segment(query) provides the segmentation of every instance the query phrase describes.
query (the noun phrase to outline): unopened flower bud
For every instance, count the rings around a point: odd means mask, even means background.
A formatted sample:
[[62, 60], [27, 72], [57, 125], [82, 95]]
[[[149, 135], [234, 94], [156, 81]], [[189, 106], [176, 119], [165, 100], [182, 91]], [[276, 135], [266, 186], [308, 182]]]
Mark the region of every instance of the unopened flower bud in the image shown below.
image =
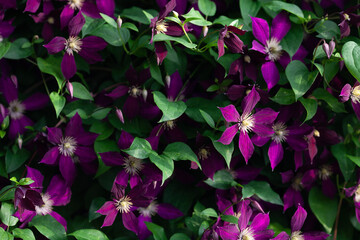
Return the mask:
[[117, 18], [116, 22], [118, 26], [119, 30], [121, 28], [122, 24], [122, 20], [120, 16], [120, 14]]
[[166, 75], [165, 80], [167, 86], [170, 87], [171, 81], [171, 77], [168, 75]]
[[173, 12], [173, 16], [177, 18], [179, 17], [179, 14], [175, 11], [171, 11]]
[[22, 149], [23, 140], [20, 135], [17, 139], [17, 141], [19, 149]]
[[145, 89], [143, 89], [142, 92], [142, 96], [144, 100], [145, 102], [146, 100], [148, 95], [148, 91]]
[[116, 114], [119, 119], [122, 123], [124, 123], [124, 119], [122, 111], [120, 109], [116, 108]]
[[329, 60], [334, 50], [335, 46], [335, 42], [333, 41], [334, 40], [330, 41], [330, 46], [329, 44], [325, 42], [325, 39], [324, 42], [322, 46], [324, 51], [326, 54]]
[[206, 37], [207, 33], [208, 35], [208, 30], [209, 30], [207, 26], [203, 26], [202, 30], [203, 36], [204, 37]]
[[38, 35], [34, 35], [33, 38], [34, 41], [39, 39], [39, 36]]
[[73, 98], [73, 86], [71, 82], [69, 81], [67, 81], [66, 86], [68, 91], [69, 91], [71, 98]]
[[319, 131], [315, 129], [313, 132], [313, 135], [316, 137], [320, 137], [320, 132]]
[[0, 105], [0, 113], [3, 119], [4, 117], [5, 119], [6, 114], [6, 110], [4, 106], [1, 104]]
[[11, 75], [10, 77], [12, 82], [13, 82], [16, 88], [18, 87], [18, 81], [16, 76], [15, 75]]

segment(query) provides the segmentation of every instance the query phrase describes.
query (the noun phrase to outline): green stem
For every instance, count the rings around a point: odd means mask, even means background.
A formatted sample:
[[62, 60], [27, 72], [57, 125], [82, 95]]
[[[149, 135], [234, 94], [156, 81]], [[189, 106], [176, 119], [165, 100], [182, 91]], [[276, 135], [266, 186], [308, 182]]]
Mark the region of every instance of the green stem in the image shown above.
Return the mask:
[[131, 55], [131, 54], [127, 48], [123, 39], [121, 35], [120, 29], [118, 26], [117, 31], [118, 29], [118, 34], [123, 44], [124, 51], [129, 55]]

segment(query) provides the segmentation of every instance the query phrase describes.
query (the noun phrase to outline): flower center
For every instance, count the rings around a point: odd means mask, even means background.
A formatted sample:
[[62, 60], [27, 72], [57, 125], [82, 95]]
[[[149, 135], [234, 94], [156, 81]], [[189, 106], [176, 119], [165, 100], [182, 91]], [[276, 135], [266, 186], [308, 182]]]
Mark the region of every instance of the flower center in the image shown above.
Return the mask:
[[142, 91], [139, 87], [135, 86], [131, 86], [128, 91], [128, 92], [130, 95], [131, 96], [136, 98], [137, 97], [141, 95], [142, 93]]
[[292, 233], [290, 237], [290, 240], [304, 240], [304, 238], [301, 232], [302, 231], [296, 231]]
[[9, 113], [11, 118], [17, 120], [15, 119], [20, 119], [22, 117], [25, 110], [25, 106], [18, 100], [17, 99], [12, 101], [9, 104], [9, 109], [8, 107]]
[[168, 24], [162, 20], [159, 21], [158, 22], [157, 20], [155, 29], [157, 33], [157, 34], [161, 33], [165, 34], [167, 31]]
[[294, 179], [293, 180], [292, 185], [291, 185], [294, 190], [299, 191], [301, 190], [303, 186], [302, 185], [302, 176], [300, 175], [296, 175]]
[[360, 183], [357, 187], [355, 194], [355, 202], [358, 202], [356, 203], [360, 202]]
[[320, 167], [320, 170], [318, 174], [319, 174], [319, 178], [322, 180], [326, 180], [330, 178], [329, 177], [332, 175], [333, 171], [332, 173], [332, 167], [329, 165], [324, 165]]
[[272, 141], [273, 140], [277, 143], [279, 143], [285, 141], [286, 141], [286, 137], [287, 137], [289, 132], [290, 131], [286, 130], [286, 126], [283, 122], [279, 122], [275, 124], [272, 127], [274, 131], [274, 133], [272, 137]]
[[252, 131], [252, 130], [254, 126], [254, 118], [249, 114], [248, 114], [244, 116], [242, 115], [238, 121], [238, 127], [240, 131], [247, 132]]
[[320, 132], [318, 130], [314, 129], [313, 134], [315, 137], [320, 137]]
[[70, 5], [70, 8], [74, 9], [72, 10], [81, 9], [85, 0], [68, 0], [68, 5]]
[[348, 14], [344, 13], [343, 15], [345, 19], [345, 20], [350, 21], [350, 16]]
[[206, 147], [202, 147], [204, 148], [200, 148], [198, 154], [198, 155], [201, 160], [205, 160], [206, 159], [210, 156], [210, 152], [208, 148]]
[[247, 63], [250, 63], [251, 61], [251, 59], [249, 55], [245, 55], [244, 57], [244, 61]]
[[158, 209], [158, 204], [154, 201], [152, 201], [149, 205], [148, 207], [144, 208], [142, 207], [138, 208], [138, 210], [142, 216], [149, 217], [153, 216], [157, 213]]
[[42, 198], [42, 199], [44, 203], [42, 206], [35, 206], [35, 210], [38, 215], [46, 215], [51, 213], [52, 211], [52, 207], [54, 203], [53, 200], [50, 199], [50, 195], [46, 193], [45, 195], [41, 194]]
[[71, 156], [73, 155], [75, 151], [77, 146], [77, 142], [76, 142], [75, 138], [67, 136], [68, 137], [62, 138], [60, 140], [60, 145], [59, 143], [58, 148], [61, 154], [65, 156]]
[[267, 53], [270, 60], [273, 61], [279, 60], [282, 54], [282, 49], [281, 45], [279, 45], [280, 42], [276, 39], [278, 38], [271, 38], [271, 39], [266, 41], [265, 52]]
[[70, 36], [69, 39], [66, 40], [65, 45], [65, 49], [68, 54], [73, 55], [73, 51], [74, 52], [78, 53], [81, 49], [82, 43], [81, 39], [77, 36]]
[[357, 86], [353, 88], [352, 88], [350, 96], [352, 101], [355, 103], [360, 103], [360, 85], [358, 86]]
[[238, 240], [255, 240], [254, 233], [252, 229], [250, 228], [252, 227], [248, 227], [246, 228], [242, 231], [241, 232], [239, 236]]
[[125, 196], [119, 199], [120, 200], [115, 200], [115, 204], [116, 210], [117, 210], [121, 213], [126, 213], [130, 212], [130, 210], [133, 204], [131, 201], [131, 198], [127, 196]]
[[175, 121], [173, 120], [168, 120], [170, 121], [166, 121], [165, 124], [165, 129], [170, 130], [174, 129], [176, 125]]
[[129, 174], [134, 175], [139, 174], [139, 173], [143, 168], [142, 160], [134, 157], [132, 156], [127, 157], [129, 158], [125, 158], [125, 161], [123, 165], [125, 169], [125, 171]]
[[54, 24], [55, 23], [55, 19], [53, 17], [49, 17], [47, 20], [48, 23], [50, 24]]

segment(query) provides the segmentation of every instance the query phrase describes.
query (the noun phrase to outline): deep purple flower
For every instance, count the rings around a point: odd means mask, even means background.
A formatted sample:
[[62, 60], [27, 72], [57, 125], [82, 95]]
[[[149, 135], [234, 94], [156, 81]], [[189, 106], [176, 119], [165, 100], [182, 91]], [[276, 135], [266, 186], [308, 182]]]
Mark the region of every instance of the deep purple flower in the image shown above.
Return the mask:
[[44, 176], [38, 170], [28, 167], [27, 168], [27, 177], [32, 179], [35, 182], [29, 185], [31, 187], [40, 193], [42, 198], [43, 204], [36, 206], [34, 210], [26, 210], [22, 212], [17, 212], [15, 216], [19, 217], [20, 220], [24, 225], [31, 221], [36, 215], [50, 215], [56, 220], [64, 226], [65, 230], [67, 229], [66, 221], [63, 217], [53, 210], [53, 206], [62, 206], [67, 205], [70, 201], [71, 196], [71, 192], [70, 188], [66, 185], [64, 180], [61, 176], [57, 175], [53, 176], [49, 184], [45, 193], [42, 193], [43, 183]]
[[357, 80], [352, 88], [350, 84], [347, 84], [343, 87], [339, 96], [340, 96], [342, 102], [349, 101], [347, 100], [351, 99], [351, 103], [355, 113], [358, 119], [360, 120], [360, 84]]
[[[48, 104], [49, 99], [47, 95], [40, 93], [36, 93], [29, 97], [23, 101], [19, 100], [18, 93], [16, 76], [12, 75], [11, 77], [4, 75], [0, 79], [0, 90], [8, 103], [8, 108], [6, 109], [6, 113], [10, 118], [9, 134], [9, 138], [14, 139], [26, 132], [26, 126], [33, 126], [33, 121], [24, 114], [27, 111], [31, 111], [38, 110], [44, 107]], [[0, 119], [2, 119], [1, 115]]]
[[52, 11], [54, 10], [54, 8], [53, 4], [51, 0], [42, 0], [44, 1], [38, 0], [27, 0], [25, 10], [24, 8], [24, 12], [28, 12], [35, 13], [39, 8], [42, 1], [43, 7], [43, 13], [47, 15], [48, 14]]
[[280, 42], [290, 29], [291, 24], [287, 15], [285, 12], [280, 12], [273, 20], [271, 30], [271, 34], [270, 36], [269, 26], [266, 20], [259, 18], [251, 17], [252, 21], [253, 34], [260, 42], [254, 40], [252, 43], [252, 49], [260, 52], [266, 54], [268, 62], [264, 63], [261, 68], [261, 71], [269, 90], [276, 85], [280, 78], [278, 70], [274, 62], [280, 60], [283, 51]]
[[356, 5], [349, 8], [344, 11], [340, 12], [340, 21], [339, 26], [341, 34], [341, 39], [350, 35], [350, 25], [356, 26], [358, 29], [360, 25], [360, 16], [357, 14], [351, 12], [355, 12], [360, 6], [360, 5]]
[[274, 238], [271, 240], [325, 240], [329, 235], [323, 232], [306, 232], [304, 233], [300, 231], [303, 226], [304, 223], [307, 216], [307, 214], [306, 210], [299, 205], [298, 206], [297, 210], [295, 213], [292, 217], [291, 222], [291, 235], [289, 236], [286, 232], [282, 232], [279, 234]]
[[15, 28], [12, 24], [13, 20], [4, 21], [3, 19], [3, 15], [2, 17], [0, 12], [0, 41], [1, 43], [4, 39], [9, 37], [14, 30]]
[[14, 198], [14, 207], [17, 208], [17, 213], [22, 214], [27, 210], [31, 211], [35, 211], [35, 208], [43, 205], [45, 203], [44, 202], [41, 195], [38, 190], [31, 188], [31, 187], [27, 185], [25, 186], [20, 186], [16, 188]]
[[227, 122], [235, 122], [236, 124], [226, 129], [218, 141], [226, 145], [230, 144], [233, 139], [238, 131], [240, 131], [239, 144], [239, 148], [247, 163], [253, 153], [254, 149], [253, 143], [252, 143], [248, 133], [252, 131], [261, 136], [267, 137], [271, 136], [274, 132], [272, 128], [268, 126], [273, 123], [276, 118], [278, 113], [269, 108], [263, 109], [253, 114], [252, 115], [252, 111], [257, 103], [259, 102], [260, 98], [254, 86], [251, 91], [244, 99], [242, 103], [242, 107], [243, 111], [242, 115], [239, 114], [234, 105], [230, 105], [226, 107], [220, 108], [223, 116]]
[[115, 183], [112, 189], [112, 201], [107, 201], [97, 212], [103, 215], [106, 215], [102, 227], [111, 226], [115, 220], [116, 216], [120, 212], [122, 216], [122, 221], [125, 228], [138, 234], [139, 230], [137, 216], [132, 212], [141, 207], [146, 207], [150, 204], [151, 200], [143, 195], [145, 191], [144, 186], [140, 185], [132, 189], [125, 195], [125, 188]]
[[96, 164], [95, 160], [97, 159], [93, 146], [94, 142], [98, 135], [99, 134], [85, 132], [82, 126], [82, 122], [80, 117], [77, 112], [70, 120], [65, 129], [64, 135], [61, 129], [54, 127], [47, 127], [48, 135], [48, 141], [55, 145], [45, 154], [40, 163], [43, 163], [51, 165], [59, 164], [60, 171], [65, 180], [68, 185], [72, 184], [76, 176], [76, 172], [75, 163], [79, 163], [86, 172], [93, 173], [96, 171]]
[[224, 55], [225, 52], [224, 47], [224, 43], [232, 53], [243, 53], [243, 49], [244, 45], [242, 41], [236, 34], [240, 35], [244, 35], [246, 32], [236, 27], [232, 26], [225, 26], [224, 28], [220, 30], [219, 34], [219, 38], [217, 43], [218, 47], [218, 58], [219, 58]]
[[78, 36], [82, 28], [85, 23], [85, 19], [80, 12], [69, 22], [69, 38], [67, 39], [60, 37], [56, 37], [43, 47], [48, 49], [49, 54], [54, 54], [59, 52], [65, 49], [65, 53], [61, 65], [61, 69], [64, 76], [67, 80], [71, 78], [75, 75], [77, 69], [75, 63], [74, 52], [78, 53], [81, 56], [90, 64], [92, 64], [102, 60], [102, 58], [98, 52], [106, 47], [107, 43], [101, 38], [94, 36], [89, 36], [82, 39]]
[[284, 204], [284, 211], [293, 206], [301, 205], [303, 206], [304, 205], [304, 201], [301, 194], [301, 190], [303, 189], [302, 181], [303, 173], [299, 171], [295, 176], [292, 170], [288, 170], [290, 171], [283, 172], [281, 173], [282, 181], [283, 184], [289, 182], [291, 182], [291, 184], [284, 194], [283, 198]]

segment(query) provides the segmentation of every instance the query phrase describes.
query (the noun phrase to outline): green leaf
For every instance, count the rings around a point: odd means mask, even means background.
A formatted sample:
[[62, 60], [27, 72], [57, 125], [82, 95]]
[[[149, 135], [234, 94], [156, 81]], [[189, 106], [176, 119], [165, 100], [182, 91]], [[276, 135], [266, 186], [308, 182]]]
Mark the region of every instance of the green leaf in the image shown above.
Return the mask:
[[210, 0], [199, 0], [198, 2], [198, 6], [200, 10], [204, 15], [209, 16], [214, 16], [216, 12], [216, 4]]
[[145, 222], [146, 225], [149, 231], [151, 231], [155, 240], [167, 240], [167, 238], [165, 234], [164, 228], [154, 223], [150, 222]]
[[58, 117], [65, 105], [66, 101], [65, 97], [60, 95], [56, 92], [51, 92], [50, 95], [50, 99], [55, 109], [56, 115]]
[[331, 152], [338, 162], [340, 169], [344, 177], [345, 181], [349, 181], [353, 173], [355, 168], [355, 164], [350, 160], [347, 157], [345, 145], [342, 143], [338, 143], [340, 144], [332, 145], [331, 148]]
[[233, 62], [240, 57], [240, 54], [231, 54], [233, 53], [226, 54], [221, 57], [218, 60], [218, 53], [210, 49], [210, 53], [214, 58], [217, 62], [225, 68], [225, 74], [226, 76], [229, 71], [230, 67]]
[[199, 11], [198, 11], [193, 8], [191, 8], [191, 9], [188, 13], [181, 15], [186, 19], [183, 23], [190, 22], [195, 25], [200, 26], [207, 26], [212, 25], [212, 23], [204, 19], [204, 18]]
[[295, 102], [295, 96], [294, 91], [290, 89], [280, 88], [279, 90], [273, 98], [269, 98], [273, 101], [282, 105], [289, 105]]
[[73, 236], [78, 240], [108, 240], [108, 237], [102, 232], [98, 230], [94, 229], [80, 229], [82, 230], [78, 230], [70, 234], [67, 235], [72, 236]]
[[176, 233], [170, 237], [170, 240], [191, 240], [190, 237], [183, 233]]
[[339, 69], [339, 62], [331, 62], [327, 61], [325, 64], [324, 69], [324, 77], [325, 81], [329, 84], [330, 82], [335, 76], [338, 73]]
[[172, 174], [174, 170], [174, 163], [172, 159], [166, 155], [159, 155], [154, 151], [153, 151], [149, 153], [149, 155], [150, 161], [156, 165], [162, 172], [162, 185], [165, 181], [165, 180], [169, 178]]
[[98, 120], [102, 120], [106, 117], [107, 117], [109, 113], [111, 110], [111, 108], [97, 108], [99, 109], [95, 109], [95, 111], [91, 114], [91, 118], [92, 116], [93, 118]]
[[193, 43], [190, 43], [185, 36], [179, 37], [175, 37], [164, 34], [159, 33], [154, 36], [153, 41], [156, 42], [161, 41], [159, 42], [166, 41], [173, 41], [183, 45], [184, 46], [190, 49], [196, 48], [197, 45]]
[[105, 198], [101, 197], [96, 197], [98, 198], [93, 199], [89, 208], [89, 222], [90, 222], [102, 216], [101, 214], [96, 212], [97, 210], [101, 208], [106, 201]]
[[238, 224], [239, 219], [236, 217], [232, 215], [221, 215], [221, 218], [223, 221], [235, 224]]
[[[213, 24], [219, 24], [223, 26], [228, 25], [229, 25], [235, 21], [237, 21], [237, 19], [233, 19], [226, 16], [221, 16], [217, 18], [213, 21]], [[249, 18], [250, 20], [250, 17]]]
[[128, 22], [124, 23], [123, 23], [121, 27], [121, 28], [125, 28], [130, 29], [137, 32], [139, 31], [135, 24]]
[[7, 232], [2, 228], [0, 228], [0, 239], [3, 240], [12, 240], [14, 239], [14, 235], [13, 237], [9, 232]]
[[358, 166], [360, 167], [360, 156], [359, 156], [345, 155]]
[[73, 88], [73, 96], [80, 99], [89, 100], [93, 101], [93, 98], [91, 94], [84, 85], [78, 82], [72, 82]]
[[242, 190], [243, 198], [248, 198], [254, 195], [255, 194], [261, 199], [264, 201], [279, 205], [283, 205], [283, 203], [279, 195], [271, 189], [271, 187], [269, 183], [262, 181], [252, 181], [247, 184], [243, 186]]
[[111, 17], [105, 14], [101, 13], [100, 12], [101, 17], [110, 25], [116, 29], [118, 28], [118, 26], [115, 20]]
[[155, 91], [153, 93], [154, 97], [154, 101], [161, 111], [162, 111], [163, 115], [159, 122], [163, 122], [173, 120], [179, 118], [185, 111], [187, 107], [185, 103], [182, 101], [175, 101], [177, 102], [169, 101], [161, 92]]
[[29, 224], [30, 226], [34, 226], [40, 233], [46, 237], [51, 240], [66, 240], [66, 233], [64, 227], [50, 215], [36, 215]]
[[0, 59], [2, 59], [6, 53], [7, 53], [10, 48], [11, 43], [7, 41], [4, 41], [0, 43]]
[[13, 204], [8, 203], [6, 202], [2, 202], [0, 212], [0, 218], [2, 223], [8, 226], [15, 226], [19, 219], [11, 215], [13, 215], [15, 211]]
[[85, 23], [83, 27], [82, 28], [82, 38], [83, 38], [87, 35], [92, 35], [92, 32], [94, 32], [101, 28], [106, 22], [105, 23], [104, 19], [96, 19], [89, 17], [85, 15], [83, 15], [85, 19]]
[[[131, 7], [133, 8], [124, 9], [120, 16], [123, 18], [128, 18], [137, 22], [139, 22], [148, 25], [150, 24], [150, 21], [141, 8], [137, 7]], [[146, 12], [148, 13], [151, 12], [151, 15], [154, 16], [157, 14], [155, 12], [151, 10], [147, 10]]]
[[293, 14], [302, 20], [304, 20], [304, 15], [302, 11], [297, 5], [280, 1], [271, 1], [264, 3], [263, 6], [273, 11], [277, 12], [283, 10], [284, 10]]
[[336, 37], [336, 38], [340, 35], [340, 31], [339, 27], [335, 22], [328, 20], [324, 21], [320, 21], [314, 26], [315, 31], [319, 33], [316, 37], [326, 39], [328, 40], [333, 38]]
[[33, 49], [30, 42], [25, 38], [19, 38], [12, 42], [8, 50], [4, 56], [4, 58], [18, 60], [18, 59], [22, 59], [28, 57], [33, 53]]
[[152, 149], [150, 143], [146, 140], [141, 138], [135, 137], [135, 138], [130, 147], [130, 148], [123, 150], [121, 150], [132, 156], [140, 159], [144, 159], [149, 157], [149, 155], [152, 151]]
[[305, 64], [298, 60], [297, 60], [290, 62], [286, 68], [285, 72], [288, 79], [293, 90], [294, 91], [296, 100], [302, 96], [308, 91], [315, 80], [316, 77], [318, 73], [318, 71], [309, 72]]
[[309, 197], [309, 204], [312, 211], [319, 221], [323, 226], [328, 234], [329, 233], [330, 233], [334, 224], [336, 216], [338, 203], [337, 199], [333, 198], [333, 199], [326, 197], [318, 187], [314, 187], [310, 190]]
[[1, 203], [3, 201], [11, 200], [14, 199], [15, 189], [16, 189], [15, 186], [11, 185], [10, 185], [3, 187], [0, 191], [0, 199]]
[[316, 114], [317, 110], [317, 101], [313, 99], [307, 98], [301, 98], [299, 99], [302, 104], [306, 110], [307, 111], [307, 115], [305, 120], [304, 121], [304, 122], [308, 120], [312, 119], [312, 117]]
[[333, 112], [339, 113], [346, 112], [345, 107], [344, 109], [344, 104], [338, 101], [339, 100], [325, 90], [321, 88], [317, 88], [312, 94], [315, 98], [325, 101], [331, 108]]
[[30, 156], [30, 152], [25, 149], [20, 149], [15, 152], [14, 152], [10, 149], [9, 148], [6, 152], [5, 158], [6, 168], [7, 173], [10, 173], [16, 170], [23, 165], [23, 164]]
[[218, 216], [217, 212], [212, 208], [208, 208], [204, 209], [201, 213], [203, 215], [208, 217], [212, 217], [217, 218]]
[[160, 85], [164, 86], [164, 84], [160, 68], [159, 67], [156, 62], [152, 60], [151, 62], [150, 60], [150, 69], [151, 77], [157, 81]]
[[322, 77], [324, 74], [324, 66], [318, 63], [314, 63], [313, 61], [314, 66], [315, 65], [319, 72]]
[[45, 59], [39, 58], [37, 58], [37, 63], [39, 68], [41, 72], [49, 74], [53, 76], [56, 80], [58, 84], [59, 89], [62, 87], [65, 80], [61, 70], [61, 63], [62, 59], [51, 55], [49, 57]]
[[232, 156], [234, 149], [234, 144], [232, 141], [229, 145], [225, 145], [220, 142], [219, 142], [215, 140], [212, 141], [213, 145], [218, 152], [223, 156], [226, 162], [228, 167], [230, 167], [230, 163], [231, 163]]
[[121, 46], [128, 42], [130, 38], [130, 33], [128, 29], [126, 28], [120, 28], [119, 30], [115, 30], [112, 26], [108, 24], [104, 24], [101, 28], [96, 29], [96, 31], [93, 31], [91, 34], [102, 38], [108, 43], [113, 46]]
[[351, 41], [345, 43], [342, 49], [342, 55], [344, 59], [345, 64], [349, 72], [360, 82], [360, 61], [359, 63], [360, 55], [360, 47], [358, 43]]
[[100, 121], [96, 121], [91, 125], [90, 130], [91, 132], [98, 133], [99, 135], [96, 140], [99, 141], [104, 140], [110, 137], [114, 130], [114, 129], [108, 122]]
[[234, 181], [233, 177], [229, 171], [224, 170], [220, 170], [214, 174], [213, 179], [209, 178], [206, 180], [204, 182], [213, 187], [219, 189], [228, 189], [234, 186], [238, 185], [238, 183]]
[[240, 9], [241, 15], [244, 20], [245, 24], [248, 25], [251, 23], [251, 19], [250, 16], [257, 16], [257, 14], [259, 11], [261, 6], [258, 1], [254, 0], [239, 0]]
[[30, 229], [24, 228], [26, 229], [15, 228], [12, 232], [14, 236], [15, 237], [20, 238], [24, 240], [35, 240], [35, 237], [33, 233]]
[[206, 112], [200, 109], [199, 108], [200, 113], [206, 122], [211, 128], [215, 128], [215, 123], [211, 116]]
[[284, 50], [289, 54], [291, 58], [292, 58], [299, 48], [303, 40], [303, 27], [300, 25], [296, 24], [292, 24], [292, 25], [289, 31], [284, 37], [281, 41], [281, 45], [283, 49]]
[[196, 162], [200, 169], [201, 169], [200, 163], [199, 162], [197, 156], [188, 145], [182, 142], [176, 142], [168, 144], [163, 152], [163, 154], [168, 156], [171, 159], [176, 160], [174, 161], [181, 160], [189, 160], [195, 162]]

